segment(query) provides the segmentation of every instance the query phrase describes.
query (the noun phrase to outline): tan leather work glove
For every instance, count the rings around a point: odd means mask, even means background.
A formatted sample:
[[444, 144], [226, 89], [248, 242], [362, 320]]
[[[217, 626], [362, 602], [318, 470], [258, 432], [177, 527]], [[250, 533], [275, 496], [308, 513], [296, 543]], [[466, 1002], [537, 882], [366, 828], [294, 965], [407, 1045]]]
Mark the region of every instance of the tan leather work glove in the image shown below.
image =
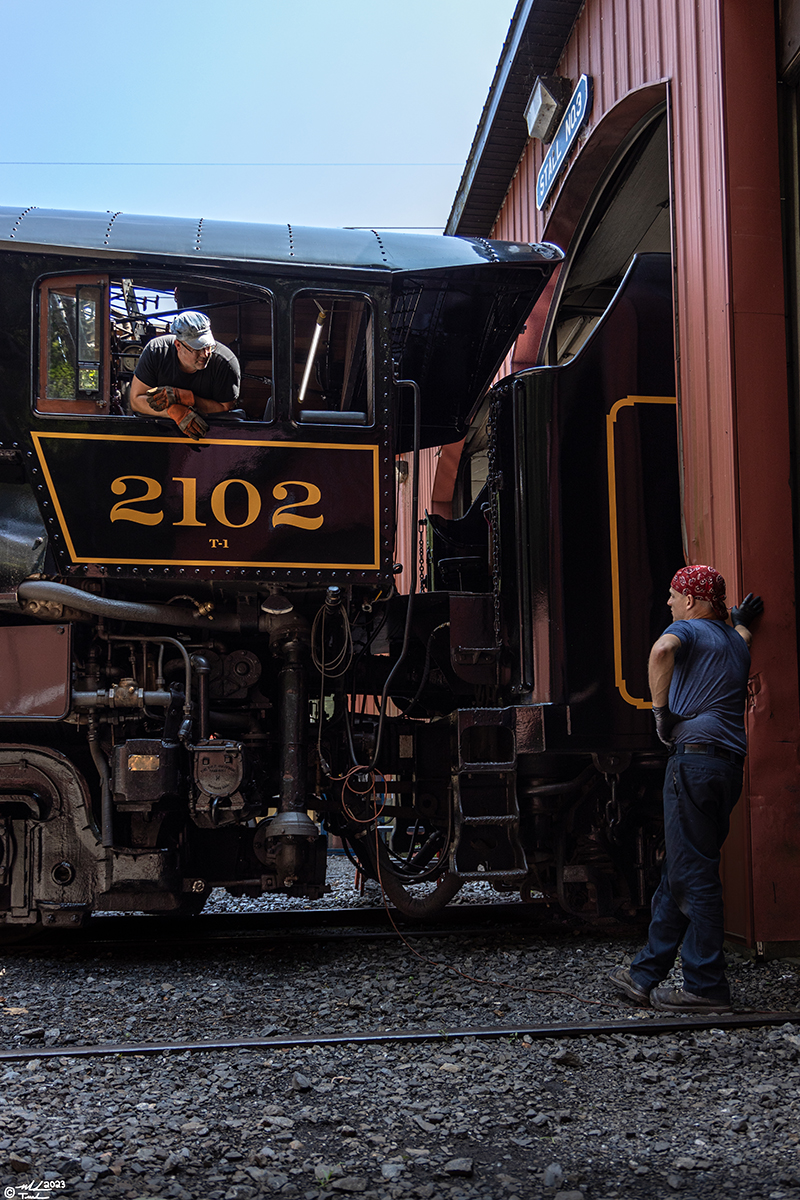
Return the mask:
[[178, 426], [182, 433], [194, 440], [200, 440], [208, 432], [209, 426], [202, 416], [192, 407], [179, 403], [174, 403], [165, 408], [164, 415], [171, 418]]
[[164, 412], [167, 407], [177, 402], [177, 397], [173, 388], [165, 386], [166, 387], [153, 387], [146, 390], [146, 396], [147, 402], [152, 409], [157, 412]]
[[193, 406], [195, 398], [194, 394], [188, 389], [174, 388], [170, 386], [147, 388], [146, 396], [148, 404], [154, 411], [163, 412], [170, 406], [177, 403], [189, 408]]
[[195, 396], [189, 389], [174, 388], [170, 386], [148, 388], [146, 393], [147, 401], [151, 409], [175, 421], [181, 431], [194, 440], [200, 440], [208, 431], [209, 425], [193, 407]]

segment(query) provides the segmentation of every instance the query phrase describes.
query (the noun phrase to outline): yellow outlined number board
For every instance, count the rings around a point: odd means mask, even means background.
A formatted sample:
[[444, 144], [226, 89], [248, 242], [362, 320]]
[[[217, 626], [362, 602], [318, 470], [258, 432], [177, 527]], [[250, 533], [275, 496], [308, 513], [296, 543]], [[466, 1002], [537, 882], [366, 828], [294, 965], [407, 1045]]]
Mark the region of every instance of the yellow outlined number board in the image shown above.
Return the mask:
[[95, 434], [33, 433], [34, 444], [71, 561], [75, 563], [367, 570], [379, 569], [378, 447], [282, 441], [219, 440], [197, 444], [182, 438], [123, 437]]

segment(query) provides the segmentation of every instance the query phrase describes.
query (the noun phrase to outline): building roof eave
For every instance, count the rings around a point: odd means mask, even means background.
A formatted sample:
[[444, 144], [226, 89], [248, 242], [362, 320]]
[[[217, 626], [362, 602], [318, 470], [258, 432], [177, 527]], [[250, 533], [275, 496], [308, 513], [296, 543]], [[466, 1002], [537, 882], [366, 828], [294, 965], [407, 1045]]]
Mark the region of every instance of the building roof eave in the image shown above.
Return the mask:
[[585, 0], [518, 0], [509, 30], [453, 204], [445, 233], [486, 237], [490, 233], [528, 140], [524, 111], [537, 77], [555, 70]]

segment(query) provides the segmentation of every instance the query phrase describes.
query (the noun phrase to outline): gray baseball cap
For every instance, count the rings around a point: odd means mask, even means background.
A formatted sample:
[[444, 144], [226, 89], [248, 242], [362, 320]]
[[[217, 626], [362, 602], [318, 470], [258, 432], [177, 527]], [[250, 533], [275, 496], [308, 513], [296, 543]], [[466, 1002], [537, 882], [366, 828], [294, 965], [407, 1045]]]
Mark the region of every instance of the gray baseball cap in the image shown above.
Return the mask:
[[179, 340], [195, 351], [214, 344], [215, 340], [211, 330], [210, 320], [205, 314], [195, 311], [186, 311], [175, 317], [171, 325], [171, 332]]

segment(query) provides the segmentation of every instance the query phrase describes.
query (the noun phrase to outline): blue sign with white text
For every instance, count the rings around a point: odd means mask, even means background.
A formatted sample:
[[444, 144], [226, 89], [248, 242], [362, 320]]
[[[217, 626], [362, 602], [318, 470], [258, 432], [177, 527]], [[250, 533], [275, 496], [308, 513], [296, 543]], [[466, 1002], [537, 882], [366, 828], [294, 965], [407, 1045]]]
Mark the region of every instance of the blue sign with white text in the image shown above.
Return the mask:
[[564, 116], [537, 176], [536, 194], [538, 210], [542, 209], [580, 129], [583, 127], [591, 111], [593, 95], [592, 79], [584, 74], [580, 78], [568, 105]]

